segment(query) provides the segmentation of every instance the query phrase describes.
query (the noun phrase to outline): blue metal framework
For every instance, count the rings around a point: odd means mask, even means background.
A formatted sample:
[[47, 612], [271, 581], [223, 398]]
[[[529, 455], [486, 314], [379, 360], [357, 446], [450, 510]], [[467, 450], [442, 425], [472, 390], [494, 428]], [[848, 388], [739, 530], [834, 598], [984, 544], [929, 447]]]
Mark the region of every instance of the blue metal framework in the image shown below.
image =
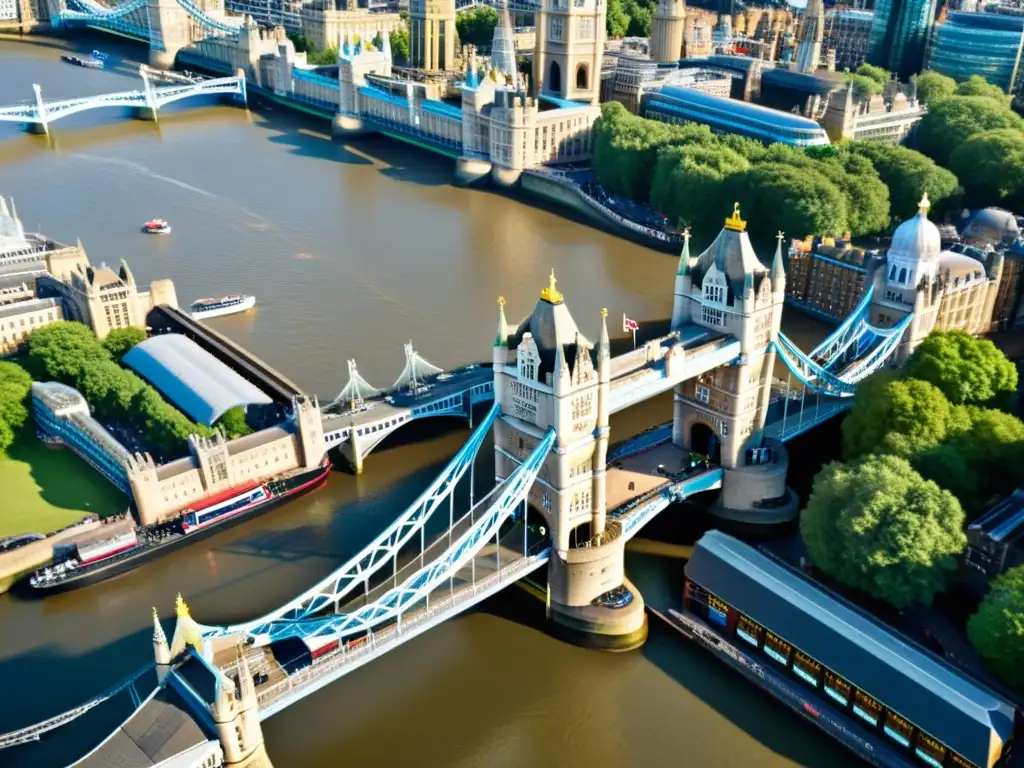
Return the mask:
[[[53, 18], [54, 22], [70, 26], [92, 26], [149, 42], [154, 49], [163, 51], [163, 42], [159, 35], [154, 33], [148, 14], [148, 0], [130, 0], [119, 5], [105, 6], [93, 0], [70, 0], [72, 8], [68, 6], [68, 0], [61, 0], [59, 9]], [[245, 23], [243, 18], [233, 18], [217, 19], [207, 14], [190, 0], [177, 0], [184, 10], [211, 36], [237, 35]]]
[[418, 534], [422, 537], [425, 524], [443, 503], [450, 499], [459, 481], [471, 466], [499, 411], [499, 407], [496, 403], [466, 443], [437, 478], [404, 513], [358, 554], [318, 583], [278, 609], [252, 621], [228, 626], [199, 625], [204, 637], [216, 637], [243, 631], [256, 636], [270, 634], [275, 623], [300, 621], [337, 607], [355, 589], [368, 583], [368, 579], [388, 564], [393, 563], [398, 552]]

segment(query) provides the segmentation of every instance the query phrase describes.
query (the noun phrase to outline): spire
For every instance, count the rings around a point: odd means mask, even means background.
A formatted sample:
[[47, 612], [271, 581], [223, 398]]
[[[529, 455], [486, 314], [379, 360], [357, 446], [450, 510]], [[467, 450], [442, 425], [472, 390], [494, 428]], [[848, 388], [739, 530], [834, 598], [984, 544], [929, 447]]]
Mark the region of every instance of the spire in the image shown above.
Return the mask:
[[930, 201], [928, 197], [927, 191], [923, 192], [921, 201], [919, 203], [919, 214], [926, 217], [930, 208]]
[[607, 324], [607, 320], [608, 312], [607, 308], [602, 308], [601, 313], [602, 322], [599, 340], [599, 355], [605, 355], [610, 353], [610, 342]]
[[180, 592], [176, 595], [176, 601], [175, 605], [177, 618], [182, 619], [190, 617], [190, 611]]
[[745, 232], [746, 222], [740, 217], [740, 206], [738, 202], [736, 202], [731, 216], [725, 220], [725, 229], [732, 231], [741, 232]]
[[542, 290], [541, 295], [541, 299], [547, 301], [552, 304], [557, 304], [562, 303], [563, 297], [556, 287], [556, 279], [554, 269], [552, 269], [550, 274], [548, 287]]
[[687, 274], [689, 270], [690, 250], [689, 251], [690, 231], [689, 227], [686, 227], [683, 232], [684, 244], [680, 255], [679, 264], [677, 271], [677, 276], [681, 276]]
[[508, 337], [508, 328], [506, 318], [504, 311], [505, 301], [504, 297], [499, 297], [497, 301], [499, 308], [499, 315], [497, 332], [494, 344], [495, 347], [506, 346]]
[[154, 645], [161, 644], [165, 646], [167, 645], [167, 639], [159, 619], [157, 610], [154, 606], [152, 610], [154, 629], [153, 641]]
[[770, 272], [770, 276], [772, 283], [772, 291], [784, 290], [785, 280], [785, 273], [782, 249], [784, 234], [780, 229], [777, 234], [777, 246]]
[[392, 62], [393, 60], [389, 34], [381, 30], [382, 46], [382, 50], [388, 62]]
[[563, 386], [569, 382], [570, 377], [570, 373], [562, 345], [560, 343], [555, 346], [555, 354], [553, 376], [553, 387], [556, 393], [563, 391]]

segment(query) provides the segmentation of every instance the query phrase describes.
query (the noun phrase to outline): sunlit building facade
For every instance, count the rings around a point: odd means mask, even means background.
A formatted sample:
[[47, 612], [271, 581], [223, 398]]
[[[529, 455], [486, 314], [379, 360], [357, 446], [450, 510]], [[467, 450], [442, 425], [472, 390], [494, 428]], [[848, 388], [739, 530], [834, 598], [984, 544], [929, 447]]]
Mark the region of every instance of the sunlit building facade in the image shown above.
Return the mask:
[[1024, 17], [989, 13], [975, 13], [956, 12], [949, 14], [948, 20], [937, 27], [929, 68], [960, 81], [974, 75], [979, 75], [1008, 93], [1016, 94], [1020, 87], [1022, 41], [1024, 41]]
[[921, 71], [923, 67], [926, 47], [934, 26], [937, 0], [877, 0], [869, 41], [868, 62], [898, 75], [902, 81]]

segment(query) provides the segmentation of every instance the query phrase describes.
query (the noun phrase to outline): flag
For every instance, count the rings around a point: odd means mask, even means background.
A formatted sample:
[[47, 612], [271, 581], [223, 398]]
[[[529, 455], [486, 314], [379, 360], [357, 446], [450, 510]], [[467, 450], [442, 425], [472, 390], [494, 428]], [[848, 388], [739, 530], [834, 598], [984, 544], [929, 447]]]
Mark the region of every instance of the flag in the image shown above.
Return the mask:
[[639, 324], [635, 321], [629, 318], [623, 313], [623, 332], [630, 332], [634, 333], [639, 330]]

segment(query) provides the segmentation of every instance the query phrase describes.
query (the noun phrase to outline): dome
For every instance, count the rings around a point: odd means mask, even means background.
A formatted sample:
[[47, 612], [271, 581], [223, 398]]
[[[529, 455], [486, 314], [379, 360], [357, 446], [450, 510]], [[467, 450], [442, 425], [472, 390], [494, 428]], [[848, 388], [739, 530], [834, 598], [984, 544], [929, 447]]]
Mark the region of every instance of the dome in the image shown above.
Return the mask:
[[918, 215], [902, 223], [895, 231], [889, 250], [889, 256], [901, 256], [905, 258], [914, 260], [929, 259], [936, 259], [941, 251], [941, 239], [938, 227], [926, 217], [930, 204], [926, 193], [920, 202]]
[[990, 207], [976, 212], [971, 217], [963, 231], [962, 236], [969, 242], [980, 245], [1001, 245], [1006, 239], [1015, 240], [1019, 235], [1019, 228], [1013, 213], [1002, 209]]

